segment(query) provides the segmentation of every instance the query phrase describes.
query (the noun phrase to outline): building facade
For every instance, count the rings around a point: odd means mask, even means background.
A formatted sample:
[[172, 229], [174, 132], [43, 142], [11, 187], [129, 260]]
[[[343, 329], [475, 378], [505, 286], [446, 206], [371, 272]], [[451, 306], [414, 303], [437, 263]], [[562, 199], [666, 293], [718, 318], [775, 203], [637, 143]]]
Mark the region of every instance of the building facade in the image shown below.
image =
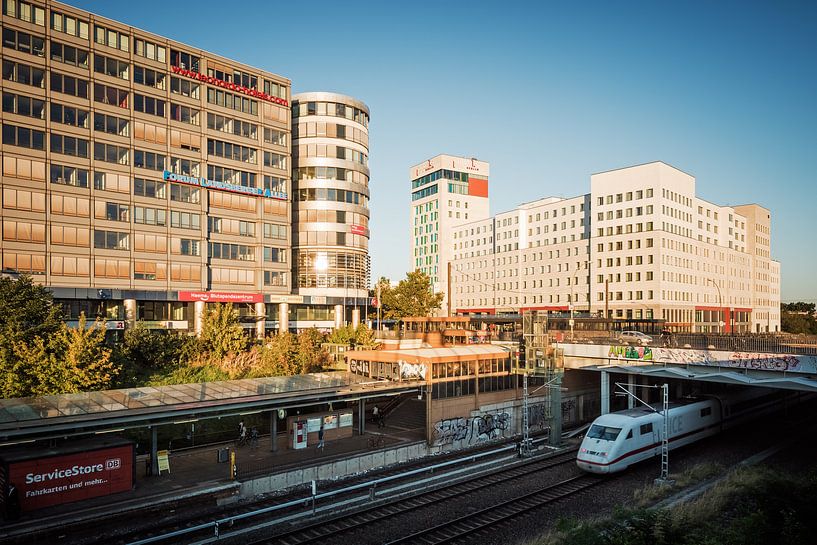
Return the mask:
[[590, 193], [569, 199], [545, 198], [491, 218], [458, 226], [451, 243], [454, 253], [454, 309], [460, 314], [519, 312], [530, 308], [555, 312], [583, 312], [616, 318], [661, 319], [678, 331], [715, 332], [779, 332], [780, 264], [771, 258], [770, 238], [771, 226], [770, 211], [755, 204], [733, 207], [715, 205], [695, 196], [695, 178], [660, 161], [592, 175]]
[[292, 122], [293, 150], [293, 277], [296, 293], [313, 299], [326, 298], [344, 301], [332, 309], [338, 327], [344, 322], [357, 326], [360, 321], [361, 309], [366, 308], [370, 278], [370, 264], [368, 251], [369, 231], [368, 107], [354, 98], [337, 94], [321, 92], [296, 94], [293, 98]]
[[2, 273], [27, 273], [50, 288], [73, 321], [81, 314], [107, 319], [108, 328], [121, 329], [139, 319], [150, 327], [197, 331], [207, 303], [230, 302], [237, 304], [244, 326], [261, 335], [270, 330], [334, 325], [334, 299], [299, 295], [293, 275], [293, 227], [291, 172], [291, 83], [288, 79], [61, 3], [10, 0], [3, 2], [2, 83]]
[[489, 163], [471, 158], [465, 158], [446, 155], [439, 155], [412, 167], [409, 172], [411, 183], [411, 259], [410, 270], [420, 270], [431, 278], [433, 290], [444, 294], [441, 313], [446, 313], [452, 302], [448, 292], [448, 264], [453, 258], [452, 246], [446, 242], [451, 240], [456, 228], [464, 224], [489, 217], [488, 181], [489, 177]]

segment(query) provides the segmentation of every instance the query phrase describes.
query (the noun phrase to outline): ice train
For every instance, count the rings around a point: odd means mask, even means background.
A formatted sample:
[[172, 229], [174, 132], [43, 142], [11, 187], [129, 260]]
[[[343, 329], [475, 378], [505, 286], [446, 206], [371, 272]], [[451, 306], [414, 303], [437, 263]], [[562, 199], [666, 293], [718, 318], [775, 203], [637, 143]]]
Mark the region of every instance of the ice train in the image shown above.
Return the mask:
[[[602, 415], [593, 422], [583, 440], [577, 455], [577, 464], [580, 469], [590, 472], [602, 474], [618, 472], [639, 461], [660, 455], [664, 422], [663, 414], [642, 406], [635, 408]], [[762, 388], [750, 388], [721, 395], [713, 395], [695, 399], [676, 401], [669, 404], [669, 448], [674, 449], [716, 434], [722, 430], [778, 409], [781, 402], [787, 395], [779, 391]]]

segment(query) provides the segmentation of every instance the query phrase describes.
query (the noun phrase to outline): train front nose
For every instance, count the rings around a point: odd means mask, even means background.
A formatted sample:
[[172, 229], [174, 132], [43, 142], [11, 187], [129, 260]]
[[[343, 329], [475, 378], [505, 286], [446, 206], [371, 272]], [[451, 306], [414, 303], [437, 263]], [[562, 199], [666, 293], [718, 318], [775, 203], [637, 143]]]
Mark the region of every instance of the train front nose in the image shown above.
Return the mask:
[[608, 453], [605, 445], [596, 444], [589, 448], [582, 446], [577, 456], [577, 466], [581, 469], [588, 472], [599, 474], [605, 474], [609, 472], [609, 467], [607, 464], [607, 457]]

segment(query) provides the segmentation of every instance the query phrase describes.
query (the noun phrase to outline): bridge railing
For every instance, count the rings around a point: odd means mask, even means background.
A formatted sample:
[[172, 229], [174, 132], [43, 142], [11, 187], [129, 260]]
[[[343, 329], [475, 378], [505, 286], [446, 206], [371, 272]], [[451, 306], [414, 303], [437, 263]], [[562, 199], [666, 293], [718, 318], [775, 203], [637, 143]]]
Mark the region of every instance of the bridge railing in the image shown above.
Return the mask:
[[[817, 337], [781, 334], [777, 335], [753, 335], [749, 334], [739, 335], [717, 334], [674, 334], [668, 337], [652, 336], [652, 341], [645, 346], [664, 348], [686, 348], [702, 350], [788, 354], [817, 355]], [[639, 343], [622, 341], [615, 336], [611, 336], [607, 334], [591, 336], [585, 334], [575, 335], [572, 341], [569, 334], [560, 334], [551, 335], [551, 342], [566, 344], [588, 344], [639, 345]]]

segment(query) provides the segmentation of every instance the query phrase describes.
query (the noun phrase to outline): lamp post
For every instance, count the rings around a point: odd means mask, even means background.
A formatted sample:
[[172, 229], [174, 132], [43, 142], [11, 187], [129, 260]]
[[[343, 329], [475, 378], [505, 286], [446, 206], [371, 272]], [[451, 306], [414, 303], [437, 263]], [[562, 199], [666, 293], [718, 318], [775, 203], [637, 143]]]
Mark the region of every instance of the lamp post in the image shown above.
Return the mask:
[[723, 321], [721, 318], [721, 313], [723, 308], [722, 305], [722, 301], [721, 292], [719, 286], [714, 279], [708, 278], [707, 281], [712, 283], [716, 287], [718, 295], [718, 305], [719, 303], [718, 312], [718, 318], [719, 334], [723, 333], [722, 329], [723, 327]]

